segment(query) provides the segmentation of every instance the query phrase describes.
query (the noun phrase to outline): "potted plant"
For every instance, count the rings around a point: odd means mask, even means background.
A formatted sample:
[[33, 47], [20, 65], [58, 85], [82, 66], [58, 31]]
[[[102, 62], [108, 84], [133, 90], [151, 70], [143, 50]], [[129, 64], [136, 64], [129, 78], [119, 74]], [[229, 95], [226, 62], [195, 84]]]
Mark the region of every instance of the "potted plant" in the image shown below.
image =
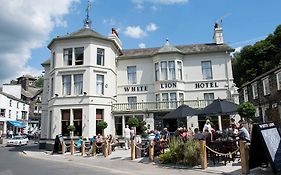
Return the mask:
[[73, 138], [74, 132], [76, 129], [77, 128], [73, 125], [69, 125], [67, 128], [67, 129], [70, 133], [71, 140]]
[[98, 121], [97, 124], [96, 124], [98, 129], [101, 130], [102, 130], [102, 133], [104, 129], [107, 128], [108, 125], [107, 122], [106, 122], [102, 120], [100, 121]]

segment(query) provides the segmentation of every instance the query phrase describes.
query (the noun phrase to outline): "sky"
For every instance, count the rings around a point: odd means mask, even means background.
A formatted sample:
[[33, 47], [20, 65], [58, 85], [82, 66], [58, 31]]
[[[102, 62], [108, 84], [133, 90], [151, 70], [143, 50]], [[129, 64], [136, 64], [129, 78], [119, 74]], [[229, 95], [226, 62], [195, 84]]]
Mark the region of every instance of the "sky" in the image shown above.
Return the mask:
[[[164, 45], [167, 38], [172, 45], [184, 45], [193, 44], [212, 43], [213, 29], [215, 21], [220, 21], [223, 29], [225, 43], [238, 50], [247, 45], [251, 45], [258, 41], [263, 39], [268, 35], [273, 32], [276, 27], [281, 24], [281, 0], [117, 0], [90, 0], [91, 8], [89, 14], [92, 21], [92, 29], [105, 36], [111, 34], [111, 28], [116, 28], [119, 34], [119, 37], [123, 44], [123, 49], [132, 49], [141, 48], [160, 47]], [[77, 31], [83, 27], [83, 21], [86, 15], [87, 0], [0, 0], [0, 85], [25, 74], [29, 74], [35, 76], [42, 74], [43, 68], [41, 64], [51, 56], [47, 46], [54, 37]]]

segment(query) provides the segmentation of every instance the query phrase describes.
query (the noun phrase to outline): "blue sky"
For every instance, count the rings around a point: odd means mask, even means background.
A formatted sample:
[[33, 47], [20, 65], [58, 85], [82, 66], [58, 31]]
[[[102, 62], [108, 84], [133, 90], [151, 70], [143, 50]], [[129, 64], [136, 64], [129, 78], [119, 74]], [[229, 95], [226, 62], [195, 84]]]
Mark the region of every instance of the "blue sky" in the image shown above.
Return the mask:
[[[107, 36], [111, 31], [112, 26], [117, 29], [124, 49], [144, 47], [159, 47], [164, 44], [167, 37], [172, 45], [180, 45], [200, 43], [211, 43], [212, 39], [214, 22], [222, 17], [222, 24], [225, 42], [234, 48], [239, 48], [265, 38], [269, 34], [273, 32], [277, 25], [281, 24], [281, 0], [205, 0], [118, 0], [91, 0], [92, 8], [90, 12], [90, 17], [93, 22], [91, 28], [103, 35]], [[11, 2], [8, 0], [0, 0], [1, 5], [0, 10], [0, 37], [2, 36], [0, 47], [0, 83], [13, 79], [22, 74], [29, 73], [33, 75], [40, 74], [42, 71], [41, 63], [49, 58], [50, 54], [47, 46], [51, 39], [59, 35], [64, 35], [68, 32], [73, 32], [83, 28], [82, 22], [86, 15], [87, 0], [50, 0], [46, 2], [43, 0], [32, 1], [34, 0], [14, 0]], [[16, 45], [18, 49], [5, 49], [13, 46]]]

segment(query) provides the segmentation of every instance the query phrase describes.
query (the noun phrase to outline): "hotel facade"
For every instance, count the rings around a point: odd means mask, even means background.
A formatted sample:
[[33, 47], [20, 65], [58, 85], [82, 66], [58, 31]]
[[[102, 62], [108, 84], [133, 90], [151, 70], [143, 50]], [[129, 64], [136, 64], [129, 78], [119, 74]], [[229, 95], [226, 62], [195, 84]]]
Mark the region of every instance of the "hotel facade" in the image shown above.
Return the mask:
[[[238, 103], [238, 94], [233, 79], [230, 53], [234, 50], [223, 42], [222, 28], [216, 24], [214, 31], [214, 43], [173, 46], [167, 39], [161, 47], [156, 48], [134, 49], [124, 50], [117, 33], [114, 29], [108, 37], [103, 36], [91, 29], [88, 24], [80, 30], [62, 37], [54, 38], [48, 46], [51, 52], [51, 58], [42, 64], [45, 70], [42, 106], [41, 133], [41, 139], [54, 139], [58, 133], [68, 137], [67, 125], [75, 125], [76, 129], [74, 134], [78, 136], [91, 137], [97, 134], [96, 123], [100, 120], [106, 121], [108, 126], [104, 131], [105, 135], [123, 136], [125, 125], [130, 117], [136, 117], [146, 122], [147, 127], [151, 129], [167, 127], [172, 131], [180, 124], [174, 121], [161, 119], [165, 114], [175, 109], [183, 103], [197, 109], [203, 108], [215, 99], [231, 99]], [[190, 116], [183, 124], [188, 127], [198, 127], [202, 121], [199, 116]]]

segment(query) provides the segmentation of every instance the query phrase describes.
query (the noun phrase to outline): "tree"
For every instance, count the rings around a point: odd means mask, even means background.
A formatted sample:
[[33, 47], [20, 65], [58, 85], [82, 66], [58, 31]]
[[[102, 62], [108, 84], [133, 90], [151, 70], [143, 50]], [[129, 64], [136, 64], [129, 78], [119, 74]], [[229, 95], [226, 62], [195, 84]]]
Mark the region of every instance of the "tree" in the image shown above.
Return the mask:
[[245, 119], [248, 123], [252, 121], [255, 115], [256, 110], [254, 105], [252, 103], [248, 102], [243, 102], [245, 103], [240, 104], [238, 107], [237, 111], [240, 116]]
[[98, 129], [103, 131], [103, 130], [107, 128], [108, 125], [107, 122], [106, 122], [102, 120], [97, 122], [97, 127]]
[[131, 117], [130, 119], [129, 117], [128, 124], [130, 127], [138, 127], [139, 125], [139, 120], [137, 118], [133, 117]]
[[35, 86], [38, 88], [43, 88], [44, 79], [43, 75], [39, 75], [41, 76], [38, 76], [36, 81], [35, 82]]
[[281, 62], [281, 25], [279, 25], [272, 34], [271, 34], [265, 39], [257, 42], [253, 45], [246, 46], [242, 49], [240, 53], [236, 53], [232, 62], [234, 81], [238, 87], [241, 87], [243, 84], [252, 80], [256, 77], [266, 72], [275, 67], [279, 66]]

